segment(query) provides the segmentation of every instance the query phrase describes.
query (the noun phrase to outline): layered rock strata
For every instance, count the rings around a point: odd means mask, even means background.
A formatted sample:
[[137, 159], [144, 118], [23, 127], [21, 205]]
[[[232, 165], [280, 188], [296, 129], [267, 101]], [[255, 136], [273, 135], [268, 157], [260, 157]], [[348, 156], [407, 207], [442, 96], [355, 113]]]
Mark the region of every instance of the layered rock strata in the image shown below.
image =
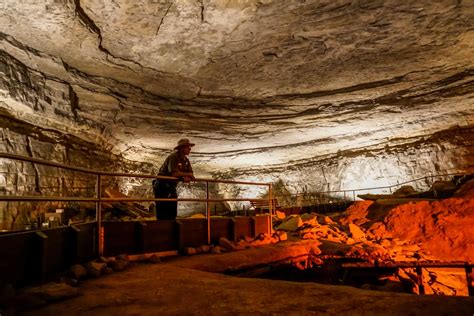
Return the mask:
[[[19, 2], [8, 0], [0, 5], [0, 110], [5, 150], [14, 152], [7, 143], [16, 141], [11, 129], [23, 139], [23, 146], [37, 135], [55, 135], [72, 146], [91, 145], [99, 156], [111, 157], [120, 170], [155, 171], [146, 162], [159, 166], [179, 137], [188, 136], [197, 144], [191, 158], [199, 176], [275, 182], [280, 180], [288, 192], [339, 190], [390, 185], [431, 174], [473, 171], [473, 149], [474, 6], [470, 1], [446, 2], [419, 1], [415, 4], [392, 1], [370, 3], [346, 0], [293, 2], [249, 1], [100, 1], [84, 0]], [[266, 193], [264, 188], [257, 189], [221, 186], [215, 190], [224, 197], [258, 196]], [[65, 159], [56, 139], [44, 139], [54, 159], [90, 167], [88, 159]], [[123, 184], [125, 192], [144, 194], [148, 185], [129, 181]], [[198, 196], [203, 190], [184, 189], [192, 196]], [[18, 123], [35, 128], [22, 130], [15, 127]]]

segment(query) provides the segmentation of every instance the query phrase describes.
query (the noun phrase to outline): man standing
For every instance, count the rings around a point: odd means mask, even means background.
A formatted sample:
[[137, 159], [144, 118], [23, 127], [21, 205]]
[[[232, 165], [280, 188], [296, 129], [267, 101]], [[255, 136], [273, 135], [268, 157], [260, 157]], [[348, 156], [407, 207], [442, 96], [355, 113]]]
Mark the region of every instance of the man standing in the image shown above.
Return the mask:
[[[159, 175], [177, 177], [182, 181], [188, 183], [192, 180], [194, 180], [193, 171], [190, 162], [186, 156], [190, 153], [191, 149], [195, 144], [191, 143], [187, 137], [179, 140], [177, 145], [174, 149], [175, 151], [166, 158], [159, 171]], [[177, 184], [177, 180], [161, 180], [157, 179], [153, 181], [153, 186], [155, 198], [177, 198], [177, 193], [176, 188]], [[175, 220], [177, 215], [177, 201], [158, 201], [156, 204], [156, 216], [158, 220]]]

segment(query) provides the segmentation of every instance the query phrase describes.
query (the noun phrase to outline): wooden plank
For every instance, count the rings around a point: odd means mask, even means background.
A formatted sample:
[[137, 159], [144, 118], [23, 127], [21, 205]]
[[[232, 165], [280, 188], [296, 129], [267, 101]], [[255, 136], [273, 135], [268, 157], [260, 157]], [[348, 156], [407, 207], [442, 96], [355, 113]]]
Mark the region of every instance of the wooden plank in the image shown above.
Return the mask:
[[237, 218], [233, 218], [233, 241], [237, 241], [247, 236], [251, 237], [255, 237], [255, 221], [253, 218], [249, 217], [235, 217]]
[[137, 242], [137, 231], [136, 227], [139, 222], [129, 221], [109, 221], [103, 222], [104, 232], [104, 256], [113, 256], [126, 253], [127, 254], [133, 254], [139, 252], [139, 246]]
[[219, 238], [224, 237], [230, 240], [232, 240], [233, 236], [232, 229], [232, 219], [230, 218], [211, 218], [211, 243], [217, 244], [219, 240]]
[[196, 247], [207, 244], [207, 219], [181, 219], [176, 221], [178, 225], [179, 245], [180, 250], [186, 247]]
[[140, 246], [141, 252], [147, 253], [156, 252], [161, 252], [177, 250], [179, 246], [178, 243], [178, 227], [176, 221], [172, 220], [161, 220], [157, 221], [148, 221], [140, 223], [140, 233], [141, 237], [140, 240], [141, 244]]
[[268, 229], [269, 227], [269, 216], [267, 215], [263, 216], [255, 216], [253, 217], [255, 221], [255, 236], [259, 235], [261, 233], [265, 233], [263, 234], [270, 233]]

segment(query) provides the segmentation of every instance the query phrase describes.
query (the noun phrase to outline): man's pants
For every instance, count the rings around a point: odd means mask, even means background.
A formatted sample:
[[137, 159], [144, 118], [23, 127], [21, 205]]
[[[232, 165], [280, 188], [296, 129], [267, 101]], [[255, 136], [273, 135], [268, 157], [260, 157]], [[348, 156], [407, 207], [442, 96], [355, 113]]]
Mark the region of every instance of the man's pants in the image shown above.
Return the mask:
[[[175, 220], [177, 215], [177, 201], [155, 201], [156, 209], [156, 218], [159, 220]], [[177, 198], [176, 184], [161, 180], [162, 181], [156, 180], [153, 186], [155, 198]]]

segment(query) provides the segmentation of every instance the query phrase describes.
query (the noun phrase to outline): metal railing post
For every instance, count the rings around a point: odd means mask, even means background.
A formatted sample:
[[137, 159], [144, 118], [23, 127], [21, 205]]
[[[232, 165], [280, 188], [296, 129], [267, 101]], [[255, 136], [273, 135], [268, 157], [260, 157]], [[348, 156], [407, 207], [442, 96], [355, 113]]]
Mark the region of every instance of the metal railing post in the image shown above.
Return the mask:
[[269, 222], [269, 234], [273, 234], [273, 222], [272, 224], [273, 218], [273, 198], [272, 185], [270, 182], [269, 187], [269, 217], [270, 215]]
[[100, 256], [104, 255], [103, 254], [104, 246], [104, 233], [102, 225], [102, 213], [101, 192], [102, 180], [100, 174], [97, 174], [96, 191], [96, 197], [98, 200], [96, 203], [96, 213], [97, 227], [98, 247], [98, 251]]
[[206, 181], [206, 209], [207, 227], [207, 240], [208, 246], [211, 242], [211, 230], [210, 211], [210, 204], [209, 200], [210, 196], [209, 189], [209, 181]]

